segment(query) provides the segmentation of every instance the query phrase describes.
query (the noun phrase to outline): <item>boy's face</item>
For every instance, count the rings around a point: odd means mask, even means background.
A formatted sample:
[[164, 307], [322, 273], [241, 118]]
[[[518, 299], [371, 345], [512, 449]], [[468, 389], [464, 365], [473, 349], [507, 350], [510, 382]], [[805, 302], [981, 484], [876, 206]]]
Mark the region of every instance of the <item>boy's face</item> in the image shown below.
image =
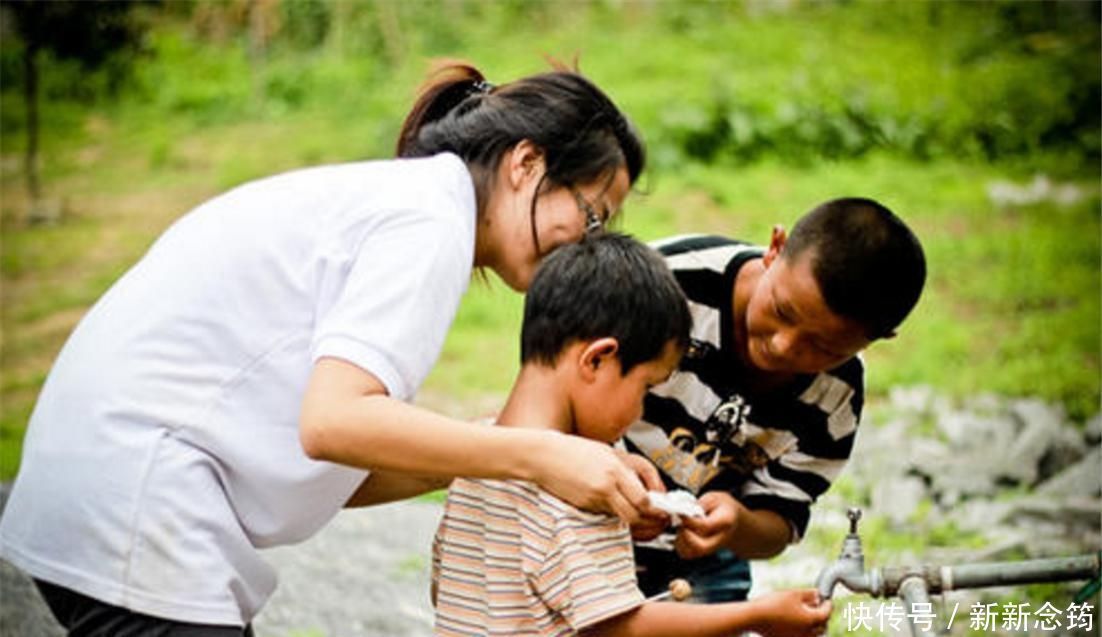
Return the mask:
[[783, 373], [817, 373], [837, 367], [863, 349], [870, 343], [860, 325], [831, 311], [824, 300], [817, 282], [812, 272], [813, 250], [806, 250], [792, 260], [779, 255], [784, 240], [774, 241], [762, 261], [766, 268], [748, 304], [746, 315], [747, 341], [745, 355], [754, 367], [767, 371]]
[[666, 343], [661, 355], [657, 358], [637, 364], [625, 375], [621, 375], [620, 359], [614, 354], [603, 355], [593, 370], [592, 382], [584, 383], [573, 398], [575, 433], [586, 438], [611, 443], [621, 438], [627, 429], [642, 416], [644, 397], [648, 390], [665, 381], [676, 368], [680, 360], [681, 350], [671, 341]]

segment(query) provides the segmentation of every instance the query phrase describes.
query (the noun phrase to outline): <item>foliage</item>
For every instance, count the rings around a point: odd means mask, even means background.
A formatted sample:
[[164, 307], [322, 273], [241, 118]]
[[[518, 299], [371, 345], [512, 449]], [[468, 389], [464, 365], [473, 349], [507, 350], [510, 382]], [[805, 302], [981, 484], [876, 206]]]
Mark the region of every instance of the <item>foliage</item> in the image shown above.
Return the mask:
[[[86, 70], [53, 54], [42, 57], [43, 181], [63, 199], [60, 224], [28, 227], [18, 157], [25, 122], [18, 90], [20, 40], [0, 37], [0, 270], [1, 282], [0, 478], [14, 474], [23, 428], [49, 364], [80, 315], [174, 219], [198, 203], [241, 182], [303, 165], [390, 156], [401, 119], [432, 56], [474, 59], [497, 82], [545, 69], [542, 52], [568, 61], [579, 52], [583, 68], [629, 112], [647, 139], [651, 166], [619, 224], [645, 240], [682, 232], [717, 232], [761, 243], [774, 222], [787, 225], [824, 198], [855, 194], [878, 198], [905, 217], [922, 237], [930, 263], [930, 283], [918, 308], [896, 340], [878, 343], [867, 351], [873, 400], [897, 384], [926, 383], [954, 395], [992, 391], [1061, 401], [1080, 421], [1098, 411], [1102, 319], [1098, 166], [1098, 5], [1084, 3], [944, 2], [570, 2], [323, 2], [315, 0], [198, 1], [156, 5], [128, 80], [112, 95], [109, 68]], [[515, 372], [521, 298], [497, 284], [474, 281], [421, 399], [459, 416], [481, 417], [498, 404]], [[1074, 195], [1004, 203], [989, 196], [998, 181], [1025, 189], [1041, 175]]]
[[[75, 60], [83, 71], [106, 66], [109, 88], [114, 92], [128, 67], [126, 53], [131, 53], [136, 49], [140, 34], [139, 23], [130, 16], [138, 3], [108, 2], [81, 3], [61, 0], [55, 2], [9, 1], [0, 6], [6, 23], [9, 15], [18, 39], [22, 63], [17, 74], [22, 91], [26, 116], [25, 177], [30, 196], [36, 200], [40, 194], [38, 168], [39, 104], [40, 97], [39, 84], [41, 53], [45, 52], [59, 60]], [[5, 55], [6, 61], [15, 55]], [[1, 70], [9, 70], [6, 64]]]
[[[1099, 156], [1099, 5], [1091, 3], [949, 3], [879, 4], [874, 11], [843, 11], [824, 3], [785, 19], [792, 34], [749, 60], [741, 56], [748, 51], [737, 45], [716, 47], [713, 65], [718, 71], [709, 96], [677, 101], [662, 113], [663, 134], [675, 143], [680, 156], [711, 162], [726, 158], [740, 164], [774, 156], [802, 163], [820, 158], [859, 157], [879, 148], [922, 160], [943, 156], [973, 156], [984, 159], [1030, 154], [1043, 149], [1074, 148], [1095, 162]], [[778, 28], [770, 19], [745, 17], [734, 34], [761, 43], [763, 32]], [[873, 34], [842, 45], [823, 34], [861, 30]], [[906, 32], [906, 42], [889, 44], [884, 36]], [[730, 10], [731, 4], [718, 4], [714, 11]]]
[[121, 78], [120, 72], [127, 58], [138, 50], [141, 39], [141, 22], [134, 18], [134, 11], [143, 3], [135, 2], [77, 2], [73, 0], [56, 0], [49, 2], [38, 2], [31, 0], [4, 0], [2, 7], [10, 16], [21, 47], [34, 51], [47, 50], [58, 60], [76, 60], [86, 70], [100, 68], [113, 58], [117, 65], [107, 70], [118, 82]]

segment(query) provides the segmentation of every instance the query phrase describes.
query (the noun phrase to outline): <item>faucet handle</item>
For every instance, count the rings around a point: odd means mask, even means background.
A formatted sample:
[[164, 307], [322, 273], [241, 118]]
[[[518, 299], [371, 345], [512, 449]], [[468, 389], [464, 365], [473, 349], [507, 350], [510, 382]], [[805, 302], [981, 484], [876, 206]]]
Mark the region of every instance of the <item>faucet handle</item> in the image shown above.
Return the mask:
[[862, 512], [861, 508], [851, 507], [847, 509], [847, 516], [850, 522], [850, 534], [856, 535], [858, 522], [862, 516]]

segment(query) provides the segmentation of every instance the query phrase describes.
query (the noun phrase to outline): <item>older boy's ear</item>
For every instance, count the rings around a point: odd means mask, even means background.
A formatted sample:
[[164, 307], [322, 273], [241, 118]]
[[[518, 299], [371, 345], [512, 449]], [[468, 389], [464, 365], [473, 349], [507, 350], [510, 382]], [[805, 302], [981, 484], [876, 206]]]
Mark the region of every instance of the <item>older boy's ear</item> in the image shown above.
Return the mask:
[[586, 346], [582, 351], [579, 360], [581, 373], [586, 380], [594, 379], [597, 371], [603, 365], [608, 365], [618, 352], [619, 345], [617, 339], [612, 337], [603, 337], [590, 342]]
[[763, 264], [768, 268], [780, 253], [784, 246], [787, 240], [787, 236], [784, 227], [779, 224], [773, 226], [771, 233], [770, 242], [768, 248], [763, 256]]

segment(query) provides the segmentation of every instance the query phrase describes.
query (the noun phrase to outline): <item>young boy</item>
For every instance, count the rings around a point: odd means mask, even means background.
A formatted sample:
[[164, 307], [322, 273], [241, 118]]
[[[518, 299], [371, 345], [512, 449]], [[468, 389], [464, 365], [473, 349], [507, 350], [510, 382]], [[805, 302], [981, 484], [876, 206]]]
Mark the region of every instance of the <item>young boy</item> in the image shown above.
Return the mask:
[[[658, 246], [688, 299], [693, 319], [692, 341], [676, 373], [646, 396], [644, 416], [625, 436], [627, 450], [647, 457], [658, 468], [667, 487], [697, 493], [707, 516], [685, 520], [674, 538], [668, 534], [636, 547], [640, 586], [648, 596], [663, 590], [672, 578], [687, 578], [709, 601], [744, 600], [751, 584], [747, 559], [772, 557], [805, 534], [812, 503], [831, 485], [850, 455], [864, 399], [863, 364], [856, 354], [878, 339], [890, 338], [918, 300], [926, 276], [922, 246], [904, 223], [885, 207], [868, 199], [850, 198], [825, 202], [800, 219], [787, 239], [782, 228], [775, 226], [768, 249], [716, 237], [699, 236], [675, 238]], [[652, 540], [667, 520], [635, 526], [636, 540]]]
[[[745, 629], [767, 634], [813, 634], [824, 629], [831, 609], [810, 590], [779, 593], [744, 602], [708, 606], [646, 601], [636, 585], [629, 528], [616, 517], [579, 511], [529, 482], [457, 479], [453, 482], [434, 545], [433, 576], [437, 635], [558, 635], [728, 635]], [[499, 426], [545, 428], [612, 444], [641, 415], [644, 394], [670, 376], [689, 341], [690, 317], [678, 285], [655, 251], [623, 235], [605, 234], [556, 250], [542, 264], [527, 294], [522, 332], [522, 368], [498, 422]]]

